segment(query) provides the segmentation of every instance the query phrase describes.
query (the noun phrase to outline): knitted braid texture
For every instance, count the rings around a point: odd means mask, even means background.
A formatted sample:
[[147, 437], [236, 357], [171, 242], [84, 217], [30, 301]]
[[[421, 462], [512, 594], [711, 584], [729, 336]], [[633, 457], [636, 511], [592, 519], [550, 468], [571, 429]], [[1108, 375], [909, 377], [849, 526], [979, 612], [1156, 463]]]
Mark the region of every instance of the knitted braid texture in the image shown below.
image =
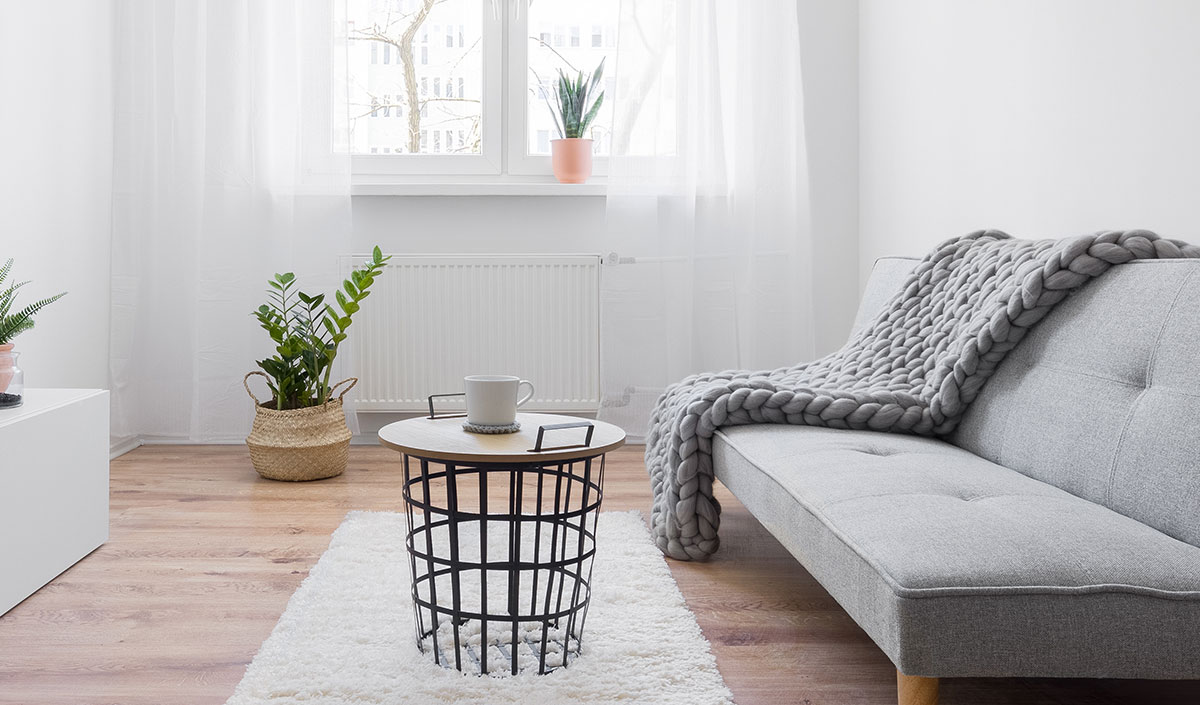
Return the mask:
[[1104, 232], [1061, 240], [1026, 241], [989, 229], [944, 242], [918, 264], [901, 291], [876, 318], [839, 351], [812, 362], [767, 372], [730, 371], [695, 375], [669, 387], [658, 400], [650, 422], [645, 457], [654, 495], [651, 523], [657, 546], [669, 556], [685, 560], [706, 558], [717, 550], [720, 506], [713, 496], [712, 436], [719, 427], [759, 423], [787, 424], [906, 433], [933, 436], [949, 433], [1002, 360], [1037, 322], [1075, 289], [1115, 265], [1138, 259], [1200, 258], [1200, 247], [1166, 239], [1144, 230]]

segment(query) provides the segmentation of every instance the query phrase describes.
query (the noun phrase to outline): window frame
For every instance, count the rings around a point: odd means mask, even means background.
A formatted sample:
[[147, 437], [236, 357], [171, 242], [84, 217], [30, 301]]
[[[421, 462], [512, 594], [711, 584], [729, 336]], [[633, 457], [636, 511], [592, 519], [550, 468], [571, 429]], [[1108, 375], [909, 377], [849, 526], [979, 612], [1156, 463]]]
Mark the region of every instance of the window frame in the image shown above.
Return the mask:
[[[492, 0], [478, 0], [482, 14], [483, 94], [481, 106], [482, 153], [475, 155], [423, 154], [351, 154], [352, 183], [365, 191], [382, 185], [428, 183], [428, 176], [449, 184], [460, 183], [477, 186], [484, 180], [505, 184], [529, 183], [543, 185], [554, 182], [550, 156], [529, 154], [529, 128], [528, 7], [524, 0], [501, 0], [498, 12], [493, 9]], [[594, 156], [592, 184], [603, 184], [608, 172], [608, 156]], [[581, 26], [581, 37], [592, 38]]]

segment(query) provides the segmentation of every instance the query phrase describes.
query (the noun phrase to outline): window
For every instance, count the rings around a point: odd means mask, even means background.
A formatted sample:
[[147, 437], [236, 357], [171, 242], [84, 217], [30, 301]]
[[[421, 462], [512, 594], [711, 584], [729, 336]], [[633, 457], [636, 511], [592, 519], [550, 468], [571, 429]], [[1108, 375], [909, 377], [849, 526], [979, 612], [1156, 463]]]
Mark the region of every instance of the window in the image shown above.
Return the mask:
[[[354, 171], [359, 175], [492, 175], [501, 179], [550, 176], [550, 142], [559, 136], [552, 110], [559, 69], [570, 75], [593, 72], [603, 59], [607, 73], [614, 69], [618, 0], [537, 0], [347, 0], [351, 108], [350, 123]], [[613, 82], [610, 73], [602, 81], [606, 99], [589, 131], [596, 159], [595, 173], [602, 176], [611, 139]]]

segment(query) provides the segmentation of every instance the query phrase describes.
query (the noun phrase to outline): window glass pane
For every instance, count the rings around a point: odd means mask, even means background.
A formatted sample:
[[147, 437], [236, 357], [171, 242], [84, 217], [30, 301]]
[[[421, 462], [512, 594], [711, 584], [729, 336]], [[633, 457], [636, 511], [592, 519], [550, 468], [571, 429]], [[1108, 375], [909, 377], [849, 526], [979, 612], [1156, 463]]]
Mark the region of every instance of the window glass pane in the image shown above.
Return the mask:
[[[352, 152], [358, 154], [481, 154], [483, 66], [482, 37], [484, 4], [476, 0], [348, 0]], [[451, 131], [462, 136], [450, 140]]]
[[[609, 78], [615, 67], [615, 48], [601, 39], [616, 36], [620, 0], [592, 0], [586, 3], [575, 0], [537, 0], [528, 6], [528, 57], [529, 69], [527, 99], [527, 151], [534, 156], [550, 154], [548, 141], [561, 137], [552, 111], [557, 112], [553, 97], [558, 85], [558, 68], [572, 76], [593, 73], [601, 60], [605, 58], [605, 78]], [[604, 103], [584, 136], [593, 139], [593, 152], [598, 155], [608, 155], [610, 146], [612, 118], [612, 81], [602, 79], [596, 90], [605, 89]]]

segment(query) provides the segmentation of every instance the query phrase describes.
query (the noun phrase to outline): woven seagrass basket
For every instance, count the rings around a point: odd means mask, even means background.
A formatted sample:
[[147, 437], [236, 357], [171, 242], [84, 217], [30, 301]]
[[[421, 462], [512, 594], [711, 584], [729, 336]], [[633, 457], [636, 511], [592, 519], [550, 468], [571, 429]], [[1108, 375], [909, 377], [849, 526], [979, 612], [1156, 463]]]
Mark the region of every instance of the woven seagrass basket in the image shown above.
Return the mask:
[[[345, 421], [343, 410], [343, 398], [357, 382], [357, 378], [350, 378], [331, 386], [331, 399], [322, 406], [280, 411], [273, 409], [273, 401], [262, 403], [249, 388], [248, 381], [252, 375], [268, 376], [255, 370], [245, 376], [243, 385], [256, 404], [256, 413], [251, 432], [246, 441], [254, 468], [263, 478], [287, 481], [308, 481], [333, 477], [343, 473], [347, 465], [351, 433]], [[332, 392], [345, 383], [350, 383], [336, 398], [332, 398]]]

